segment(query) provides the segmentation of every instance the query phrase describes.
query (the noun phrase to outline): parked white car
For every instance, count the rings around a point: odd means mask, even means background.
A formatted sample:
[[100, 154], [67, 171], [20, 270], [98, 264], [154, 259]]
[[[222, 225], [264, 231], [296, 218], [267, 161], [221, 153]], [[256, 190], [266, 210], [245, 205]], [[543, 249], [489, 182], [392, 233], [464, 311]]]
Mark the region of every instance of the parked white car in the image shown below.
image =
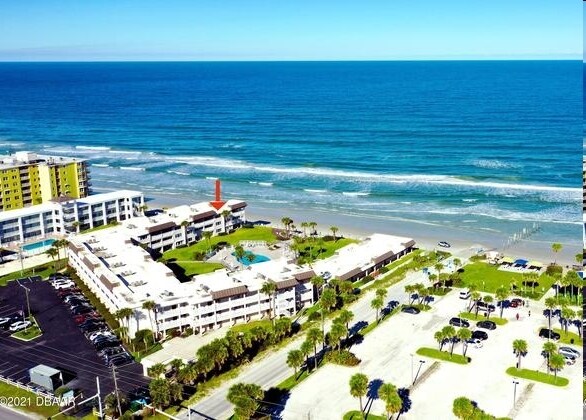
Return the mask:
[[575, 358], [579, 358], [581, 356], [580, 352], [570, 347], [564, 346], [563, 346], [559, 348], [558, 352], [565, 357], [568, 356]]
[[468, 290], [462, 290], [464, 291], [460, 291], [459, 298], [462, 299], [469, 299], [471, 295], [471, 292]]
[[19, 321], [10, 325], [9, 330], [12, 332], [14, 332], [22, 330], [31, 326], [33, 324], [29, 321]]

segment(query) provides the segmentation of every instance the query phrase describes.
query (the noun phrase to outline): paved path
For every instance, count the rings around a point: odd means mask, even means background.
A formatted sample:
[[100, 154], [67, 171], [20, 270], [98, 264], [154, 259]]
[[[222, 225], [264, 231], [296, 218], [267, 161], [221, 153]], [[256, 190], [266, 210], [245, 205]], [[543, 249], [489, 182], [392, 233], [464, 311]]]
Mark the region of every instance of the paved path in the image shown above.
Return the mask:
[[43, 418], [37, 415], [31, 414], [27, 414], [17, 411], [13, 409], [2, 406], [0, 406], [0, 419], [5, 420], [13, 420], [36, 419]]
[[[293, 369], [289, 368], [286, 363], [287, 354], [290, 350], [298, 348], [305, 339], [304, 334], [283, 348], [274, 353], [248, 365], [237, 378], [226, 382], [210, 395], [191, 407], [192, 411], [191, 418], [206, 419], [226, 419], [232, 414], [233, 410], [232, 404], [227, 401], [226, 396], [231, 385], [238, 382], [253, 383], [260, 385], [263, 389], [267, 389], [278, 384], [293, 374]], [[361, 321], [374, 322], [375, 315], [370, 303], [375, 295], [375, 291], [371, 290], [348, 308], [354, 313], [353, 324]], [[404, 290], [405, 285], [419, 282], [428, 283], [427, 276], [420, 272], [410, 274], [406, 280], [392, 286], [388, 290], [387, 301], [396, 300], [400, 302], [405, 301], [406, 297]], [[331, 324], [331, 319], [326, 324], [326, 331]], [[187, 412], [181, 416], [187, 419]]]

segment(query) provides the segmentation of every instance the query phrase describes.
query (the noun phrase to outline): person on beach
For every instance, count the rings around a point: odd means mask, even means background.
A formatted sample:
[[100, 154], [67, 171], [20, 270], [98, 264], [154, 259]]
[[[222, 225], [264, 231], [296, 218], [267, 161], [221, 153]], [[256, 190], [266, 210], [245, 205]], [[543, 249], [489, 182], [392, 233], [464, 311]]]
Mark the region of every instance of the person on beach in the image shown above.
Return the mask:
[[519, 320], [519, 313], [516, 314], [516, 319]]
[[528, 317], [532, 316], [531, 315], [531, 311], [528, 311]]

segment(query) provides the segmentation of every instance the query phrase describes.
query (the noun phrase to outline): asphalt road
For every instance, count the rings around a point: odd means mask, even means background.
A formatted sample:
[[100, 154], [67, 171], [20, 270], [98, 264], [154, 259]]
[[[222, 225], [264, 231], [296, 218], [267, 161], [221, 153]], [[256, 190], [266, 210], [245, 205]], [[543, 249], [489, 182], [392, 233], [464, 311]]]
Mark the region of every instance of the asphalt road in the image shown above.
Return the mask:
[[[287, 346], [272, 354], [267, 356], [262, 359], [247, 366], [237, 378], [226, 383], [214, 390], [212, 394], [191, 406], [191, 419], [216, 419], [221, 420], [229, 418], [233, 411], [233, 406], [226, 398], [228, 390], [234, 383], [242, 382], [247, 383], [254, 383], [261, 386], [265, 390], [280, 383], [295, 372], [285, 364], [289, 350], [297, 349], [305, 339], [305, 335], [302, 335]], [[375, 322], [375, 314], [370, 304], [375, 295], [375, 291], [371, 290], [348, 308], [354, 313], [353, 325], [362, 322]], [[392, 286], [388, 288], [387, 302], [394, 301], [405, 302], [406, 296], [404, 289], [406, 285], [420, 282], [425, 284], [429, 282], [426, 275], [421, 272], [409, 274], [406, 280]], [[326, 331], [330, 328], [331, 321], [327, 321], [326, 326]], [[181, 416], [187, 419], [187, 412]]]
[[31, 415], [26, 415], [28, 414], [18, 412], [12, 409], [7, 408], [2, 406], [0, 406], [0, 419], [5, 420], [18, 420], [31, 419], [35, 419], [38, 417]]

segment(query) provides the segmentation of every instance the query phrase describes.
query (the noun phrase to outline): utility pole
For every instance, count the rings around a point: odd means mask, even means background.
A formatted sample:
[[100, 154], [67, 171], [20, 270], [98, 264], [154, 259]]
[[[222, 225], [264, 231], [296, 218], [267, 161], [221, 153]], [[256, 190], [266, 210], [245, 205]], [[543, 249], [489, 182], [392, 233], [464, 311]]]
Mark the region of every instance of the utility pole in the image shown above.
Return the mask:
[[100, 377], [96, 376], [97, 388], [98, 407], [99, 413], [99, 420], [102, 420], [103, 418], [102, 405], [101, 401], [100, 386], [99, 378]]
[[119, 391], [118, 391], [116, 375], [115, 367], [116, 366], [112, 365], [112, 371], [114, 382], [116, 398], [117, 402], [117, 406], [119, 414], [120, 415], [122, 415], [121, 405], [119, 395]]
[[21, 245], [19, 248], [19, 257], [21, 266], [20, 275], [22, 278], [23, 276], [24, 269], [23, 258], [23, 250]]

